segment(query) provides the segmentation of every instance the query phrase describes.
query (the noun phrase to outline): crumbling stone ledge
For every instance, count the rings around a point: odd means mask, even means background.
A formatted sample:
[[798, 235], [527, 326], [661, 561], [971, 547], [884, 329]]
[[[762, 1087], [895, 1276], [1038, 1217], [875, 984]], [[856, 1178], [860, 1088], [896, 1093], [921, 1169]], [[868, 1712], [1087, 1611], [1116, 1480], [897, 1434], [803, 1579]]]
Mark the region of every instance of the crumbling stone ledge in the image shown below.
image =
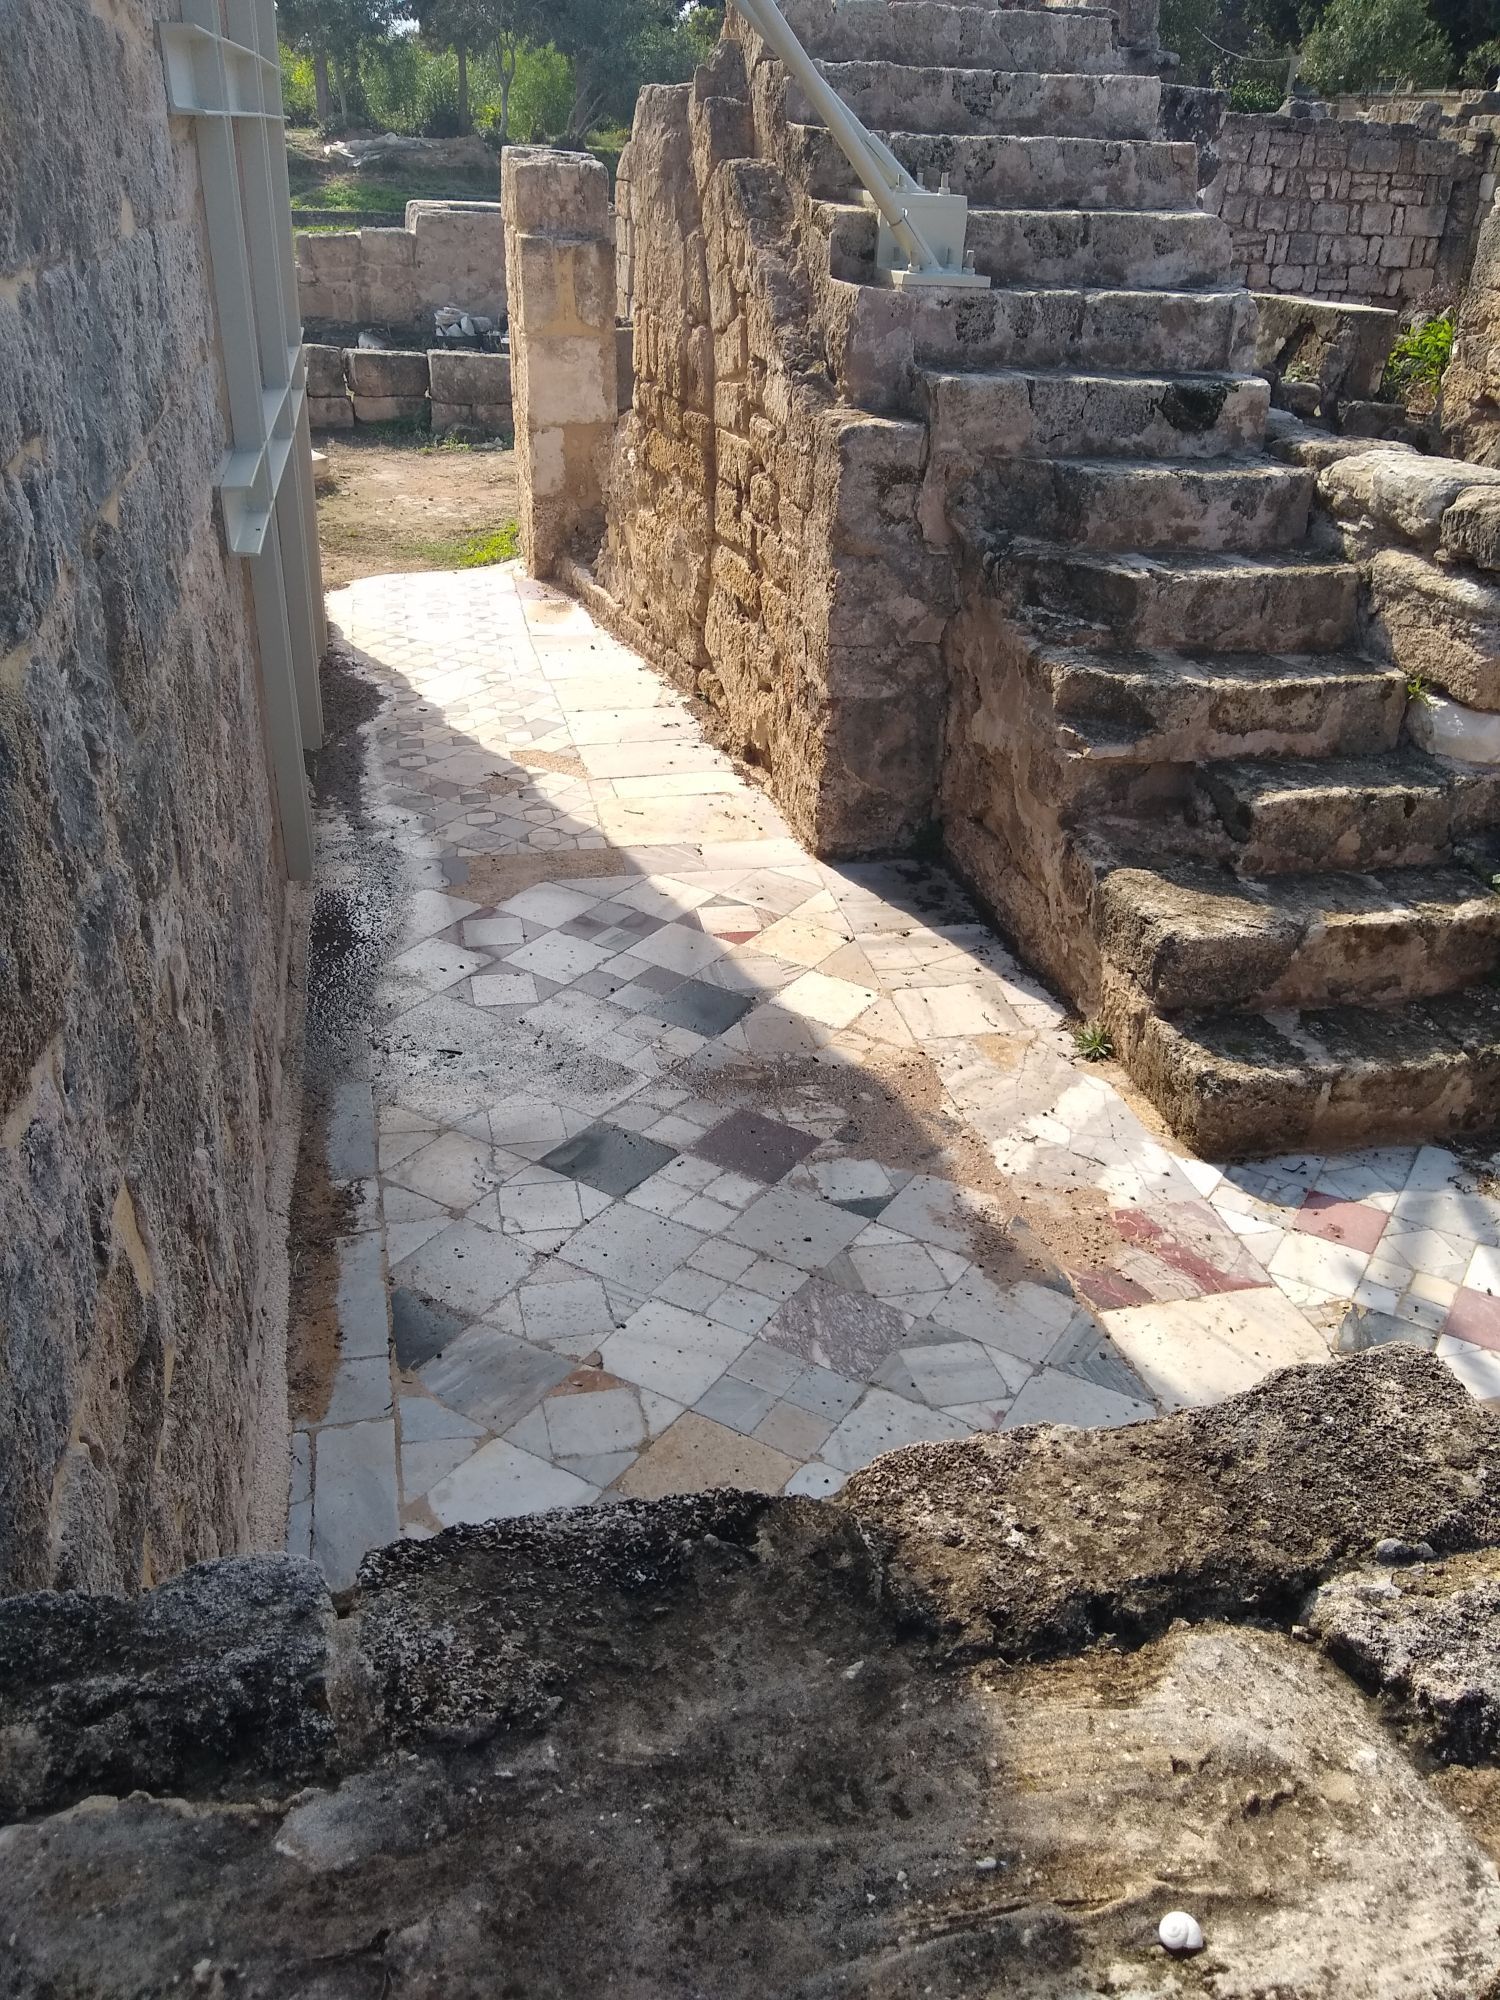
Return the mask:
[[[1500, 1545], [1500, 1427], [1431, 1356], [1398, 1345], [1278, 1376], [1229, 1403], [1120, 1431], [1031, 1430], [890, 1454], [824, 1503], [721, 1492], [463, 1528], [372, 1554], [340, 1616], [310, 1567], [281, 1557], [208, 1564], [134, 1603], [55, 1594], [0, 1603], [0, 1995], [445, 1995], [964, 1995], [1427, 1996], [1500, 1996], [1494, 1556]], [[1170, 1961], [1154, 1939], [1159, 1916], [1180, 1905], [1207, 1931], [1201, 1958]], [[1441, 1762], [1467, 1759], [1456, 1794]]]

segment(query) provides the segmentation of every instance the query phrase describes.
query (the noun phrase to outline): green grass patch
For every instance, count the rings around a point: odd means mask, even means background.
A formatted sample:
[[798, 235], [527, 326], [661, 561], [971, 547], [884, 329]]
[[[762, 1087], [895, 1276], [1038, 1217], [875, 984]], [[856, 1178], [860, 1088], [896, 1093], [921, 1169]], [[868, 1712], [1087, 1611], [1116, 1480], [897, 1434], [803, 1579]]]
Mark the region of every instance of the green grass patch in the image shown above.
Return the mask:
[[515, 559], [520, 556], [519, 523], [512, 519], [504, 522], [494, 531], [471, 532], [431, 540], [415, 541], [410, 544], [412, 552], [438, 569], [467, 569], [490, 566]]

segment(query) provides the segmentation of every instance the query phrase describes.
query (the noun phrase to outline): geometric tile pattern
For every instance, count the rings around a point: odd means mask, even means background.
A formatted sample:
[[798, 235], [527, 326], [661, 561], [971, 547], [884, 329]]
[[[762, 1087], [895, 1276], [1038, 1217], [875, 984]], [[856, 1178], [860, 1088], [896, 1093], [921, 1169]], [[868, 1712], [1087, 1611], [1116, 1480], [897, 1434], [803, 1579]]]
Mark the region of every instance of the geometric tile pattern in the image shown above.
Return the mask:
[[[291, 1543], [346, 1583], [363, 1548], [467, 1520], [725, 1484], [823, 1496], [880, 1451], [1029, 1423], [1116, 1424], [1230, 1394], [1276, 1368], [1399, 1337], [1436, 1347], [1478, 1398], [1500, 1398], [1500, 1207], [1486, 1162], [1410, 1147], [1225, 1168], [1192, 1157], [1141, 1119], [1109, 1069], [1080, 1061], [1061, 1005], [1010, 956], [948, 877], [922, 863], [822, 865], [793, 840], [771, 801], [705, 740], [685, 701], [573, 603], [505, 568], [359, 581], [329, 598], [330, 615], [374, 663], [386, 701], [371, 733], [374, 805], [405, 872], [374, 1007], [368, 1103], [380, 1168], [347, 1244], [340, 1367], [325, 1420], [297, 1437]], [[397, 1304], [392, 1348], [381, 1270]]]

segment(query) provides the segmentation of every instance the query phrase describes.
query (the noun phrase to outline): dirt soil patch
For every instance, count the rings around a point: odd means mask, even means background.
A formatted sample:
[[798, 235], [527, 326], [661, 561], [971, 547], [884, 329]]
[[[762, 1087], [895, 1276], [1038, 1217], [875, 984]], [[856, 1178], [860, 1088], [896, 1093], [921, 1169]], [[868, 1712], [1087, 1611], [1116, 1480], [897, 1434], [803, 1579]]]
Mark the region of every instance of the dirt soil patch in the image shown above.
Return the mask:
[[393, 435], [382, 426], [378, 434], [317, 433], [314, 446], [326, 454], [333, 484], [317, 498], [324, 585], [332, 590], [363, 576], [459, 568], [473, 562], [477, 546], [514, 521], [518, 510], [514, 451], [498, 443], [459, 447], [435, 443], [419, 433]]

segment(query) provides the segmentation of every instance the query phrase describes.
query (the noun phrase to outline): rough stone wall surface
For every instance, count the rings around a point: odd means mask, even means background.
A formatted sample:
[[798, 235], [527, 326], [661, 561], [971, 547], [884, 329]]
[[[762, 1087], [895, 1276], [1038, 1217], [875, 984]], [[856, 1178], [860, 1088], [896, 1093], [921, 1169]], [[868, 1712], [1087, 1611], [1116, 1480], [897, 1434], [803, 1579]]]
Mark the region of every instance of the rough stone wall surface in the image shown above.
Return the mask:
[[1249, 289], [1378, 302], [1418, 298], [1434, 284], [1461, 158], [1458, 142], [1401, 126], [1373, 129], [1359, 121], [1309, 120], [1229, 113], [1215, 139], [1219, 171], [1204, 191], [1203, 206], [1230, 226], [1237, 276]]
[[417, 328], [440, 306], [454, 304], [471, 313], [499, 318], [506, 312], [504, 243], [500, 203], [416, 200], [408, 202], [404, 226], [318, 233], [298, 232], [296, 243], [299, 303], [303, 319]]
[[925, 547], [916, 515], [926, 442], [923, 424], [869, 415], [836, 402], [833, 365], [819, 330], [830, 318], [794, 248], [807, 235], [785, 176], [758, 148], [746, 66], [747, 43], [723, 42], [692, 84], [643, 92], [630, 145], [635, 381], [633, 408], [616, 438], [599, 578], [634, 642], [719, 712], [730, 745], [767, 771], [773, 795], [806, 840], [828, 856], [903, 845], [931, 820], [944, 700], [939, 638], [957, 599], [950, 557]]
[[1458, 456], [1486, 464], [1500, 464], [1500, 202], [1493, 203], [1481, 225], [1469, 285], [1459, 310], [1453, 356], [1442, 383], [1441, 424], [1446, 448]]
[[605, 473], [610, 442], [618, 417], [614, 252], [608, 177], [602, 164], [584, 155], [513, 147], [507, 155], [504, 206], [511, 321], [512, 391], [516, 425], [521, 540], [531, 574], [547, 578], [566, 556], [593, 551], [603, 530]]
[[129, 1591], [201, 1558], [247, 1546], [254, 1510], [285, 1504], [285, 1445], [264, 1457], [256, 1422], [286, 1397], [274, 1283], [284, 1243], [275, 1149], [286, 1092], [281, 1043], [289, 906], [262, 741], [254, 631], [242, 566], [223, 552], [211, 491], [224, 444], [194, 137], [188, 122], [168, 120], [155, 23], [177, 7], [147, 1], [9, 0], [0, 29], [0, 769], [0, 1593], [44, 1585]]
[[[134, 1605], [39, 1595], [0, 1605], [0, 1985], [10, 2000], [200, 1992], [256, 2000], [620, 1994], [626, 2000], [963, 1994], [977, 2000], [1184, 2000], [1496, 2000], [1500, 1985], [1495, 1639], [1500, 1426], [1435, 1358], [1399, 1343], [1328, 1367], [1292, 1369], [1221, 1405], [1115, 1431], [1036, 1427], [888, 1454], [826, 1503], [724, 1490], [466, 1526], [370, 1554], [338, 1619], [319, 1573], [290, 1557], [208, 1564]], [[1174, 1905], [1199, 1918], [1205, 1949], [1180, 1960], [1159, 1945], [1156, 1924]]]

